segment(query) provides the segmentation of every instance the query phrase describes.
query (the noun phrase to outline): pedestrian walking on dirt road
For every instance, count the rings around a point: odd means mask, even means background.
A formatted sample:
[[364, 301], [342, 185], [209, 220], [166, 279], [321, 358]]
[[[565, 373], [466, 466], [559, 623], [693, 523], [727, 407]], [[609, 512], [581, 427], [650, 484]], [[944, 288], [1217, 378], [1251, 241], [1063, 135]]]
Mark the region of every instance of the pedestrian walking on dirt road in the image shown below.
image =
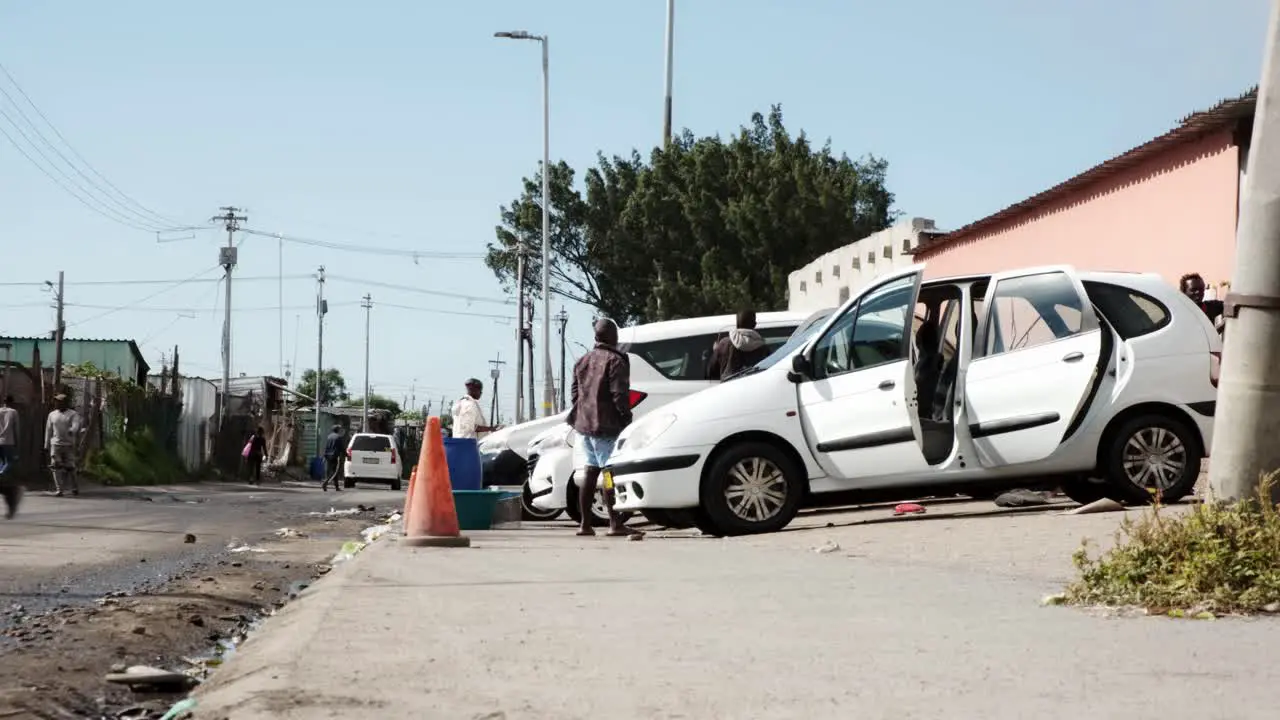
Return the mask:
[[68, 488], [75, 497], [79, 495], [76, 461], [77, 448], [81, 433], [81, 419], [78, 413], [69, 407], [69, 400], [66, 394], [59, 393], [54, 397], [57, 407], [47, 415], [45, 434], [45, 448], [49, 455], [54, 484], [55, 496], [62, 497]]
[[334, 425], [326, 440], [324, 451], [325, 467], [325, 479], [322, 485], [322, 490], [327, 492], [329, 484], [333, 483], [335, 491], [342, 491], [343, 471], [345, 460], [346, 438], [343, 428], [339, 425]]
[[756, 329], [756, 313], [750, 310], [743, 310], [738, 313], [736, 319], [736, 327], [713, 345], [712, 353], [706, 371], [706, 379], [711, 380], [724, 380], [745, 369], [753, 366], [768, 356], [769, 351], [763, 338]]
[[16, 513], [24, 491], [22, 487], [9, 481], [8, 474], [11, 465], [16, 459], [16, 450], [19, 427], [17, 410], [11, 406], [15, 403], [12, 396], [5, 396], [0, 403], [0, 495], [3, 495], [6, 505], [6, 518], [11, 519]]
[[452, 410], [453, 420], [451, 437], [456, 438], [465, 438], [478, 439], [480, 433], [487, 433], [499, 430], [498, 426], [487, 425], [479, 401], [483, 392], [483, 383], [478, 379], [472, 378], [467, 380], [465, 384], [466, 394], [455, 403]]
[[260, 484], [262, 468], [265, 459], [266, 445], [265, 431], [262, 427], [258, 427], [255, 433], [250, 438], [248, 442], [248, 455], [246, 456], [248, 480], [250, 484]]
[[[594, 324], [595, 346], [574, 364], [572, 386], [572, 407], [567, 421], [579, 435], [586, 455], [583, 483], [579, 495], [579, 503], [582, 520], [577, 535], [594, 536], [592, 507], [600, 478], [622, 430], [630, 424], [632, 417], [629, 395], [629, 358], [617, 348], [618, 330], [613, 320], [601, 319]], [[626, 536], [643, 534], [625, 526], [614, 508], [614, 492], [611, 479], [606, 475], [603, 489], [604, 503], [610, 518], [609, 536]]]

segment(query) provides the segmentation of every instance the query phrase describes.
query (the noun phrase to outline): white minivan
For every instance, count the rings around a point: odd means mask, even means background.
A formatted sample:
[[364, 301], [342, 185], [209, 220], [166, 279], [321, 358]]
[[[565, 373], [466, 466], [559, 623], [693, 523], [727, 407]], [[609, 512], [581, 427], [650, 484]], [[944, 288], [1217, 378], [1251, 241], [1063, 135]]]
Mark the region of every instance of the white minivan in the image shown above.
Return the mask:
[[[781, 530], [805, 506], [994, 490], [1050, 482], [1081, 503], [1109, 496], [1131, 501], [1176, 501], [1192, 491], [1212, 437], [1221, 342], [1211, 322], [1197, 306], [1156, 274], [1080, 272], [1062, 265], [922, 282], [922, 264], [880, 277], [814, 330], [796, 335], [748, 375], [675, 402], [624, 430], [606, 471], [615, 483], [619, 511], [684, 511], [707, 534], [732, 535]], [[887, 321], [898, 328], [891, 338], [880, 331]]]
[[[736, 317], [731, 314], [657, 322], [620, 328], [618, 348], [630, 358], [630, 403], [636, 420], [673, 401], [717, 384], [706, 379], [708, 363], [713, 345], [736, 325]], [[576, 521], [580, 521], [574, 470], [582, 465], [582, 459], [574, 451], [574, 434], [565, 422], [568, 413], [562, 413], [556, 426], [544, 429], [530, 441], [526, 456], [531, 470], [527, 486], [535, 508], [548, 513], [564, 510]], [[791, 312], [764, 312], [757, 315], [757, 329], [769, 350], [779, 348], [811, 314]], [[599, 525], [608, 521], [603, 507], [598, 501], [594, 507], [595, 520]]]

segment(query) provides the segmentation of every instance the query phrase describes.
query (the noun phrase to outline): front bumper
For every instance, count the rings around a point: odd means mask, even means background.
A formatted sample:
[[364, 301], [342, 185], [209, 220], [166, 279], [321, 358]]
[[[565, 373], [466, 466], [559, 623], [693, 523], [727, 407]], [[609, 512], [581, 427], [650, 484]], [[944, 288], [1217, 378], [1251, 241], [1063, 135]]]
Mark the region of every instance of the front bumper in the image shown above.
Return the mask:
[[574, 452], [568, 448], [556, 448], [538, 456], [533, 470], [529, 477], [529, 487], [534, 507], [545, 510], [553, 510], [564, 509], [567, 504], [567, 488], [574, 469]]
[[624, 453], [610, 460], [607, 470], [612, 475], [615, 491], [615, 510], [635, 512], [647, 509], [684, 509], [698, 506], [700, 482], [707, 453], [686, 448], [661, 450], [651, 453]]
[[481, 455], [482, 479], [482, 487], [499, 486], [519, 487], [524, 484], [528, 474], [527, 464], [525, 459], [517, 453], [509, 449], [505, 449], [497, 453], [488, 453]]

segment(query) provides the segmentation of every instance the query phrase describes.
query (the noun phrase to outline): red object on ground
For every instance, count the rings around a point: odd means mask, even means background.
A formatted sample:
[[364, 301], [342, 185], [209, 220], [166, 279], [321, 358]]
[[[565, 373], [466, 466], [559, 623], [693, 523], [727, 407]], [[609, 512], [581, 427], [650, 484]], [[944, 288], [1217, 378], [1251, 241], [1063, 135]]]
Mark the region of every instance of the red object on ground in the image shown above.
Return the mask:
[[926, 508], [918, 504], [912, 503], [905, 503], [895, 506], [894, 511], [894, 515], [916, 514], [922, 514], [926, 512]]
[[428, 422], [418, 465], [418, 472], [411, 487], [409, 513], [406, 519], [404, 543], [416, 546], [452, 547], [467, 547], [470, 543], [469, 537], [461, 536], [445, 453], [439, 417], [431, 417]]

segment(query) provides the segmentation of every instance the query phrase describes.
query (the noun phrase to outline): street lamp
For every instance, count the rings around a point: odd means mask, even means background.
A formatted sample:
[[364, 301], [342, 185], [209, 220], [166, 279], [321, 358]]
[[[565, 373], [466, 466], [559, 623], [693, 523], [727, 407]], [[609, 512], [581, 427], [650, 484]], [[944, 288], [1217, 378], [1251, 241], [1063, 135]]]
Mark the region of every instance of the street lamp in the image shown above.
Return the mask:
[[[543, 416], [552, 415], [554, 387], [550, 343], [550, 327], [552, 320], [550, 310], [550, 253], [549, 208], [550, 204], [549, 189], [549, 91], [548, 52], [548, 37], [544, 35], [533, 35], [523, 30], [494, 33], [495, 38], [538, 41], [541, 45], [542, 56], [543, 104], [543, 156], [542, 179], [542, 292], [543, 308], [542, 319], [543, 329], [542, 345], [544, 352], [544, 377]], [[534, 415], [532, 407], [529, 414]]]

